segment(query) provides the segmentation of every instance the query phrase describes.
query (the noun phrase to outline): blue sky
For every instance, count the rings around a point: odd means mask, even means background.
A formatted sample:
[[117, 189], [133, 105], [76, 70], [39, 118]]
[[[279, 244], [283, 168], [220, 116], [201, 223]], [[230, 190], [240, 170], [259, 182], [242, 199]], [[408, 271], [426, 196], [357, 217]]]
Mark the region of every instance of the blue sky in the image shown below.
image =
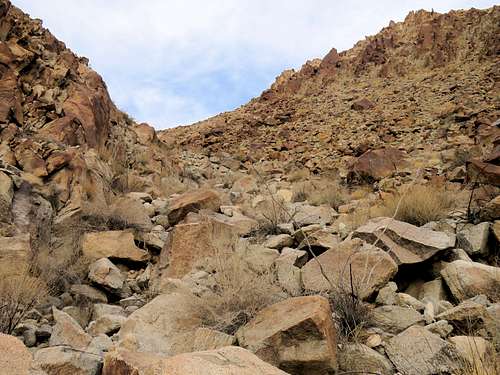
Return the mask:
[[413, 9], [434, 9], [441, 12], [472, 7], [485, 8], [494, 5], [496, 1], [480, 0], [473, 1], [459, 0], [381, 0], [375, 1], [343, 0], [83, 0], [10, 0], [33, 17], [42, 19], [46, 27], [76, 53], [89, 58], [91, 66], [104, 77], [115, 104], [141, 122], [147, 122], [159, 129], [192, 123], [224, 111], [235, 109], [266, 89], [284, 69], [300, 67], [306, 60], [323, 56], [333, 47], [343, 51], [365, 36], [375, 34], [391, 20], [400, 21]]

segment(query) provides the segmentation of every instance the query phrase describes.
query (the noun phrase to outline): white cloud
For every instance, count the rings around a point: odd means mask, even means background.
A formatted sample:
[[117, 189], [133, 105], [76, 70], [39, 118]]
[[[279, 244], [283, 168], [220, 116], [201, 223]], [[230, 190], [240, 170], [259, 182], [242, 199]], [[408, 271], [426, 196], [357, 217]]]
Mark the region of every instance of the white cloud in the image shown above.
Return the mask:
[[93, 67], [104, 76], [114, 100], [139, 120], [150, 122], [158, 128], [188, 123], [241, 104], [267, 87], [278, 73], [289, 67], [298, 67], [308, 59], [324, 56], [332, 47], [342, 50], [349, 48], [358, 40], [375, 33], [392, 19], [401, 21], [409, 10], [434, 7], [436, 11], [446, 11], [452, 8], [486, 7], [494, 5], [495, 1], [485, 0], [474, 1], [458, 0], [435, 1], [427, 0], [380, 1], [286, 0], [108, 0], [11, 0], [32, 16], [44, 19], [45, 26], [77, 53], [89, 57]]

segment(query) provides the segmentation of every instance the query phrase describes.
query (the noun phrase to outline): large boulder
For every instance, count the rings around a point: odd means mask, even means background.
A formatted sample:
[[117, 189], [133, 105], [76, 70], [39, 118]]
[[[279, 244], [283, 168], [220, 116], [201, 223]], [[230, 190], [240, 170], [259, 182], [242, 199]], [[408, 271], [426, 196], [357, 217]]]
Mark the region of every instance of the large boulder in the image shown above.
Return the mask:
[[137, 247], [134, 242], [134, 236], [132, 232], [126, 231], [105, 231], [101, 232], [85, 233], [83, 237], [82, 246], [83, 255], [91, 259], [107, 258], [135, 262], [146, 262], [149, 258], [149, 254], [145, 251]]
[[152, 227], [152, 223], [150, 218], [144, 206], [136, 199], [131, 198], [127, 197], [122, 197], [113, 202], [110, 208], [111, 214], [116, 217], [125, 222], [127, 226], [132, 228], [136, 228], [143, 231], [149, 231]]
[[[352, 272], [353, 287], [359, 298], [366, 298], [382, 287], [396, 274], [398, 267], [392, 258], [385, 252], [376, 247], [369, 245], [358, 239], [347, 240], [328, 250], [316, 258], [310, 260], [302, 269], [302, 279], [305, 290], [320, 291], [332, 290], [340, 286], [345, 288], [351, 290], [350, 280]], [[323, 276], [321, 268], [328, 279]]]
[[185, 193], [173, 199], [169, 207], [168, 219], [171, 225], [175, 225], [185, 217], [190, 212], [197, 212], [202, 209], [217, 211], [220, 209], [221, 201], [219, 195], [216, 191], [207, 189], [200, 189], [198, 190]]
[[476, 225], [472, 224], [465, 224], [457, 233], [457, 247], [458, 247], [466, 251], [469, 255], [473, 256], [478, 255], [487, 255], [488, 251], [488, 239], [489, 235], [490, 223], [484, 222]]
[[462, 301], [480, 294], [483, 294], [494, 300], [498, 297], [498, 287], [500, 284], [500, 268], [475, 262], [469, 262], [462, 260], [457, 260], [445, 266], [441, 271], [441, 274], [448, 287], [453, 295], [457, 300]]
[[365, 345], [358, 343], [350, 344], [344, 345], [338, 356], [340, 370], [349, 372], [350, 371], [359, 371], [359, 375], [367, 372], [383, 375], [390, 375], [394, 374], [394, 369], [392, 363], [383, 355]]
[[10, 210], [14, 193], [13, 188], [13, 184], [12, 180], [8, 175], [3, 172], [0, 172], [0, 221], [6, 221], [8, 222], [11, 218], [11, 214]]
[[20, 275], [24, 273], [28, 267], [31, 254], [30, 234], [26, 234], [12, 237], [0, 237], [0, 274], [5, 276], [10, 275]]
[[197, 297], [188, 293], [175, 292], [170, 294], [162, 294], [134, 312], [122, 324], [119, 334], [119, 347], [133, 351], [154, 353], [162, 355], [173, 355], [190, 351], [193, 346], [196, 329], [202, 324], [203, 308]]
[[389, 358], [399, 372], [406, 375], [431, 375], [443, 373], [453, 373], [460, 369], [460, 356], [455, 347], [423, 327], [416, 326], [412, 326], [388, 341], [385, 346], [386, 352]]
[[236, 336], [240, 346], [247, 348], [265, 361], [286, 371], [295, 374], [322, 374], [336, 369], [336, 333], [328, 300], [319, 296], [307, 296], [288, 299], [270, 306], [262, 310], [248, 323], [237, 331]]
[[88, 277], [93, 282], [113, 291], [121, 290], [125, 281], [125, 278], [120, 271], [109, 259], [105, 258], [101, 258], [95, 262], [90, 265]]
[[120, 351], [109, 353], [106, 357], [102, 375], [189, 375], [286, 375], [286, 373], [266, 363], [250, 352], [244, 349], [237, 347], [229, 346], [220, 349], [182, 354], [167, 358], [163, 358], [151, 355], [143, 356], [137, 353]]
[[390, 175], [404, 167], [406, 164], [405, 157], [405, 153], [399, 150], [392, 148], [384, 148], [386, 149], [369, 150], [355, 160], [350, 167], [349, 176], [350, 180], [379, 180]]
[[99, 355], [80, 350], [76, 350], [66, 346], [56, 346], [38, 350], [34, 356], [33, 370], [38, 371], [33, 374], [62, 375], [100, 375], [102, 366], [102, 360]]
[[354, 233], [354, 237], [361, 238], [370, 243], [372, 243], [388, 252], [394, 259], [398, 265], [405, 264], [413, 264], [422, 262], [430, 258], [440, 251], [452, 248], [455, 244], [455, 237], [444, 232], [438, 232], [422, 227], [418, 227], [405, 222], [398, 221], [391, 218], [382, 217], [373, 219], [366, 224], [358, 228]]
[[372, 313], [372, 324], [379, 328], [380, 328], [389, 333], [396, 334], [415, 324], [423, 323], [424, 317], [418, 312], [412, 308], [404, 307], [393, 305], [389, 305], [383, 306], [374, 309]]
[[58, 308], [53, 307], [53, 317], [56, 324], [53, 327], [52, 333], [49, 342], [49, 346], [57, 346], [61, 345], [68, 346], [77, 350], [85, 350], [91, 341], [91, 337], [84, 331], [76, 320], [64, 312], [57, 309]]
[[169, 278], [181, 278], [191, 271], [194, 265], [206, 258], [217, 256], [223, 256], [232, 250], [236, 241], [236, 234], [233, 227], [227, 224], [214, 219], [210, 219], [194, 223], [178, 224], [169, 235], [164, 247], [161, 251], [159, 265], [163, 275]]
[[27, 347], [18, 339], [12, 336], [0, 333], [0, 374], [5, 375], [13, 374], [20, 375], [27, 375], [32, 363], [32, 356]]

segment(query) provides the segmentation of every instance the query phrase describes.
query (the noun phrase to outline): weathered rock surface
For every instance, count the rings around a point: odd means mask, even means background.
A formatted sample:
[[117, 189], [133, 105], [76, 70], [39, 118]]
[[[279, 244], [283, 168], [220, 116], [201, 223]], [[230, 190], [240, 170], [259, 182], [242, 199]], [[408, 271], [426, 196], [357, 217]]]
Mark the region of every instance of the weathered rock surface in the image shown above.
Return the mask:
[[121, 289], [123, 286], [125, 279], [118, 268], [107, 258], [101, 258], [95, 262], [90, 265], [89, 270], [89, 274], [88, 276], [91, 281], [104, 287], [115, 291]]
[[49, 343], [50, 346], [68, 346], [77, 350], [85, 350], [91, 341], [91, 338], [72, 317], [54, 307], [53, 307], [52, 311], [54, 319], [56, 323], [53, 328]]
[[171, 225], [175, 225], [185, 217], [190, 212], [197, 212], [202, 209], [217, 211], [220, 209], [221, 202], [218, 193], [213, 190], [199, 189], [201, 190], [192, 191], [179, 196], [172, 201], [169, 207], [170, 210], [168, 214], [169, 221]]
[[28, 266], [29, 261], [29, 257], [31, 253], [30, 236], [28, 235], [19, 235], [21, 236], [7, 237], [0, 237], [0, 271], [2, 275], [19, 275], [25, 272]]
[[170, 234], [164, 247], [161, 252], [159, 266], [165, 276], [169, 278], [180, 278], [191, 271], [192, 267], [198, 262], [202, 262], [206, 257], [223, 256], [231, 251], [237, 238], [233, 227], [217, 220], [212, 219], [195, 223], [181, 224], [176, 225], [174, 229]]
[[382, 375], [391, 375], [395, 372], [392, 363], [383, 355], [363, 344], [348, 344], [338, 353], [339, 368], [343, 371], [359, 371], [359, 373], [368, 372], [376, 373]]
[[286, 373], [266, 363], [250, 352], [244, 349], [237, 347], [228, 346], [220, 349], [182, 354], [167, 358], [162, 359], [156, 356], [149, 355], [145, 357], [140, 356], [135, 353], [127, 352], [111, 353], [106, 356], [103, 375], [147, 375], [151, 374], [160, 375], [269, 375], [286, 375]]
[[468, 254], [472, 256], [479, 255], [486, 255], [488, 252], [488, 241], [490, 225], [488, 222], [484, 222], [477, 225], [469, 224], [463, 226], [457, 234], [457, 246], [465, 250]]
[[[388, 254], [376, 247], [365, 244], [361, 239], [355, 239], [351, 240], [347, 240], [318, 256], [318, 259], [321, 264], [326, 275], [333, 285], [333, 286], [342, 285], [350, 290], [350, 266], [352, 270], [354, 288], [358, 296], [362, 298], [367, 298], [384, 285], [396, 274], [398, 268], [395, 262]], [[322, 274], [318, 263], [315, 259], [311, 259], [302, 269], [302, 278], [305, 289], [315, 291], [319, 291], [330, 290], [332, 287]]]
[[451, 248], [455, 245], [455, 238], [443, 232], [437, 232], [421, 227], [417, 227], [407, 223], [395, 220], [391, 218], [376, 218], [356, 230], [353, 236], [361, 238], [370, 243], [376, 243], [376, 245], [389, 253], [394, 259], [398, 265], [420, 263], [434, 256], [437, 252]]
[[480, 294], [483, 294], [493, 299], [498, 298], [498, 287], [500, 284], [500, 268], [475, 262], [469, 262], [461, 260], [457, 260], [449, 264], [441, 271], [441, 275], [455, 298], [462, 301]]
[[390, 333], [397, 334], [409, 327], [423, 322], [424, 318], [420, 313], [411, 308], [396, 306], [382, 306], [373, 310], [372, 316], [374, 325]]
[[12, 336], [0, 333], [0, 375], [28, 375], [32, 362], [32, 355], [23, 343], [18, 339]]
[[154, 353], [164, 355], [173, 355], [190, 351], [194, 343], [194, 335], [197, 328], [201, 326], [201, 316], [203, 312], [203, 308], [194, 295], [177, 293], [160, 295], [144, 306], [132, 313], [122, 325], [119, 334], [120, 338], [119, 347], [133, 351]]
[[212, 329], [206, 328], [198, 328], [195, 332], [194, 342], [193, 346], [192, 351], [199, 351], [219, 349], [224, 347], [233, 345], [236, 340], [234, 336], [223, 333]]
[[457, 371], [460, 367], [460, 355], [453, 345], [443, 340], [438, 336], [431, 333], [423, 327], [413, 326], [388, 341], [385, 347], [388, 357], [395, 366], [397, 370], [404, 374], [413, 375], [429, 375]]
[[108, 231], [104, 232], [85, 233], [82, 242], [82, 250], [84, 255], [92, 259], [108, 258], [136, 262], [146, 262], [149, 258], [149, 254], [145, 251], [140, 249], [135, 245], [133, 233], [125, 231]]
[[33, 370], [43, 371], [42, 374], [53, 375], [99, 375], [102, 367], [102, 360], [100, 356], [95, 354], [79, 350], [76, 350], [66, 346], [56, 346], [38, 350], [34, 356]]
[[[236, 334], [240, 346], [247, 348], [265, 361], [293, 374], [322, 374], [328, 371], [332, 371], [337, 367], [336, 356], [336, 337], [329, 304], [325, 298], [317, 296], [307, 296], [288, 299], [270, 306], [261, 311], [247, 324], [239, 329]], [[279, 321], [275, 317], [280, 317]]]

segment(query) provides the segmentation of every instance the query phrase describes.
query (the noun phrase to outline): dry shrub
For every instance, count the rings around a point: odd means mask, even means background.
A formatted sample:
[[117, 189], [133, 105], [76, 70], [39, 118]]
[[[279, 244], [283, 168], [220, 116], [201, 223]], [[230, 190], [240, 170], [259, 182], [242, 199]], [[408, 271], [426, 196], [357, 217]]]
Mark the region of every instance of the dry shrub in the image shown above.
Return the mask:
[[304, 168], [302, 169], [298, 169], [293, 171], [288, 174], [288, 181], [291, 182], [303, 181], [309, 179], [310, 175], [310, 171], [308, 169]]
[[237, 253], [230, 254], [219, 254], [211, 259], [206, 268], [212, 270], [215, 286], [211, 293], [202, 296], [202, 305], [208, 309], [209, 313], [204, 319], [207, 326], [229, 334], [234, 334], [240, 326], [245, 324], [254, 317], [256, 313], [272, 303], [279, 301], [281, 289], [276, 283], [273, 270], [267, 270], [263, 272], [254, 272]]
[[44, 281], [38, 278], [32, 277], [26, 272], [19, 276], [11, 276], [1, 275], [0, 280], [0, 332], [10, 334], [15, 328], [24, 318], [29, 311], [37, 306], [48, 294], [48, 289]]
[[323, 179], [322, 180], [312, 181], [305, 181], [296, 183], [292, 188], [293, 192], [292, 200], [295, 202], [299, 202], [307, 200], [310, 204], [318, 206], [321, 205], [328, 205], [336, 209], [341, 205], [346, 203], [349, 199], [349, 196], [345, 188], [342, 187], [338, 181]]
[[259, 234], [280, 234], [279, 225], [281, 224], [293, 222], [293, 218], [295, 215], [294, 211], [287, 207], [286, 203], [284, 202], [282, 198], [272, 195], [264, 201], [259, 203], [258, 207], [255, 210], [257, 214], [251, 215], [256, 218], [259, 223]]
[[340, 206], [344, 204], [348, 201], [349, 197], [345, 189], [336, 181], [319, 180], [321, 181], [312, 183], [312, 189], [308, 195], [308, 201], [313, 205], [328, 205], [336, 209]]
[[395, 217], [395, 219], [419, 226], [423, 225], [431, 221], [437, 221], [446, 217], [449, 212], [455, 205], [453, 194], [442, 188], [431, 185], [415, 185], [408, 188], [407, 190], [390, 196], [384, 200], [383, 204], [377, 208], [377, 216]]
[[337, 285], [336, 288], [328, 293], [328, 297], [336, 323], [338, 331], [338, 338], [342, 341], [347, 342], [352, 341], [356, 341], [356, 339], [363, 329], [370, 325], [371, 319], [371, 310], [368, 304], [367, 304], [360, 299], [351, 291], [341, 285]]

